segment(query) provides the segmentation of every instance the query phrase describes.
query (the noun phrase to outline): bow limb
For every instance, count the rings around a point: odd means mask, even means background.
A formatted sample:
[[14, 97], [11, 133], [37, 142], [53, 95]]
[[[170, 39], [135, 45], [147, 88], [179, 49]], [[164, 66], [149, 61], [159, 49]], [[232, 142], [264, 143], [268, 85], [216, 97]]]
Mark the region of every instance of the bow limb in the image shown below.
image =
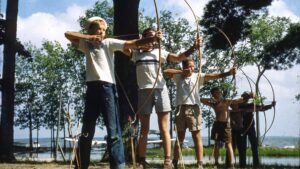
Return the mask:
[[[246, 78], [250, 87], [251, 93], [253, 93], [253, 89], [251, 83], [252, 82], [255, 86], [255, 84], [254, 80], [249, 77], [240, 67], [239, 70], [241, 70], [242, 73]], [[251, 122], [249, 124], [246, 128], [241, 135], [243, 136], [247, 133], [254, 121], [254, 118], [252, 118]], [[253, 110], [252, 115], [254, 111], [255, 113], [256, 111], [256, 104], [254, 100], [253, 101]]]
[[262, 141], [264, 140], [265, 136], [269, 130], [270, 130], [274, 123], [276, 111], [275, 100], [276, 102], [275, 95], [275, 91], [273, 86], [270, 80], [263, 74], [263, 77], [266, 79], [270, 86], [272, 90], [273, 100], [272, 104], [274, 104], [273, 107], [273, 116], [272, 121], [270, 125], [263, 135], [263, 137]]
[[[155, 80], [155, 81], [151, 90], [148, 96], [140, 107], [137, 112], [138, 113], [140, 112], [145, 105], [149, 100], [155, 89], [157, 83], [159, 79], [161, 68], [161, 42], [162, 41], [158, 40], [159, 52], [159, 65], [157, 70], [157, 74]], [[160, 25], [159, 16], [156, 0], [152, 1], [154, 2], [155, 11], [156, 15], [157, 31], [160, 31]]]
[[[233, 67], [236, 67], [237, 65], [235, 52], [234, 54], [234, 47], [231, 42], [229, 38], [224, 31], [217, 27], [215, 27], [226, 39], [228, 42], [231, 48], [232, 57], [233, 61]], [[246, 77], [250, 87], [251, 93], [253, 93], [253, 90], [251, 85], [250, 80], [255, 84], [255, 83], [242, 69], [238, 69], [241, 70], [244, 76]], [[254, 118], [252, 118], [251, 122], [249, 124], [245, 129], [241, 135], [245, 135], [248, 131], [254, 122]], [[234, 82], [233, 90], [236, 90], [236, 79], [234, 74], [233, 77], [232, 82]], [[252, 115], [254, 111], [255, 113], [256, 111], [256, 104], [254, 100], [253, 101], [253, 110]]]
[[[201, 47], [199, 46], [198, 50], [198, 54], [199, 66], [198, 64], [199, 69], [196, 81], [194, 85], [188, 95], [184, 100], [183, 102], [184, 104], [193, 92], [198, 84], [200, 77], [201, 79], [202, 65], [202, 56]], [[196, 34], [197, 32], [196, 36], [198, 40], [200, 37], [200, 29], [197, 17], [192, 7], [191, 6], [187, 1], [188, 0], [184, 0], [184, 1], [188, 6], [192, 13], [195, 20], [196, 26]]]

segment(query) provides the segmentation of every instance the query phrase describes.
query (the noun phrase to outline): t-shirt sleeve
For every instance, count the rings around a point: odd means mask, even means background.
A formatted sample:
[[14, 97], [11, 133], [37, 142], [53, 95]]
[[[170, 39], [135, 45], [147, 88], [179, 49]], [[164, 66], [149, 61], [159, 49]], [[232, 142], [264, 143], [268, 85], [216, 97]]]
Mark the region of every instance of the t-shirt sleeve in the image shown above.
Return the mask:
[[[205, 80], [204, 77], [205, 79], [205, 73], [200, 73], [200, 76], [198, 84], [199, 90], [202, 88], [203, 88]], [[197, 75], [198, 77], [198, 74]]]
[[123, 51], [124, 47], [124, 45], [126, 41], [117, 39], [109, 38], [105, 39], [105, 40], [108, 44], [109, 45], [109, 49], [113, 51], [113, 52], [118, 51]]
[[135, 63], [136, 61], [136, 59], [138, 52], [137, 50], [132, 50], [132, 54], [131, 61]]
[[79, 50], [84, 53], [86, 53], [87, 49], [88, 49], [87, 46], [87, 41], [83, 39], [80, 39], [79, 42], [78, 50]]
[[161, 60], [164, 64], [167, 60], [167, 58], [169, 54], [169, 52], [165, 51], [167, 50], [161, 49]]

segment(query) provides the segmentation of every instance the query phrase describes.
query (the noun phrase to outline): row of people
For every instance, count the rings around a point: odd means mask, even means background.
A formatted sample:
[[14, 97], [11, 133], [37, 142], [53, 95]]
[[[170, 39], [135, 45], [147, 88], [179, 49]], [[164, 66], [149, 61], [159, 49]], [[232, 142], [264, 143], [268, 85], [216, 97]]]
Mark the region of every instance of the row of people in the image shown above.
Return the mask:
[[[159, 127], [162, 137], [165, 157], [164, 164], [165, 168], [172, 168], [171, 153], [171, 141], [168, 126], [168, 114], [171, 109], [166, 84], [161, 71], [157, 72], [161, 60], [163, 62], [170, 61], [179, 62], [184, 60], [200, 46], [200, 39], [196, 40], [194, 45], [186, 51], [178, 55], [163, 50], [160, 57], [158, 49], [154, 49], [152, 46], [162, 38], [161, 32], [156, 32], [152, 29], [146, 29], [143, 33], [141, 39], [129, 40], [121, 40], [110, 38], [105, 38], [106, 32], [108, 26], [105, 20], [100, 17], [92, 17], [87, 20], [86, 28], [87, 34], [76, 32], [66, 32], [65, 35], [79, 50], [86, 54], [86, 82], [87, 86], [85, 108], [82, 119], [82, 128], [77, 150], [78, 158], [75, 168], [86, 169], [89, 165], [90, 159], [91, 143], [95, 132], [96, 120], [101, 112], [107, 131], [107, 137], [110, 168], [120, 169], [125, 167], [124, 147], [122, 141], [122, 136], [119, 119], [119, 114], [116, 84], [114, 73], [114, 51], [121, 51], [136, 63], [137, 75], [137, 80], [139, 89], [138, 94], [139, 99], [138, 104], [138, 117], [141, 123], [141, 130], [138, 147], [138, 161], [142, 167], [145, 161], [147, 139], [149, 128], [150, 115], [152, 111], [152, 107], [155, 105], [158, 118]], [[151, 93], [151, 97], [147, 96]]]
[[[75, 163], [75, 168], [87, 169], [89, 165], [90, 159], [91, 143], [94, 136], [96, 124], [96, 120], [101, 112], [107, 131], [107, 137], [110, 167], [114, 169], [123, 169], [125, 166], [125, 161], [119, 117], [118, 101], [114, 71], [114, 51], [121, 51], [133, 61], [136, 65], [136, 70], [138, 86], [138, 117], [141, 123], [141, 130], [137, 149], [139, 167], [146, 168], [146, 148], [149, 129], [150, 116], [154, 105], [158, 118], [158, 125], [162, 136], [164, 153], [164, 168], [172, 168], [173, 165], [177, 167], [179, 155], [179, 146], [184, 140], [186, 127], [190, 130], [195, 144], [196, 155], [199, 168], [202, 168], [203, 160], [203, 148], [201, 136], [201, 118], [200, 101], [208, 105], [213, 107], [216, 113], [216, 123], [214, 126], [215, 134], [214, 139], [226, 142], [226, 146], [229, 153], [229, 161], [233, 165], [233, 153], [231, 143], [231, 137], [228, 133], [228, 128], [227, 124], [229, 117], [228, 107], [233, 103], [239, 104], [245, 100], [241, 99], [228, 101], [224, 99], [218, 100], [217, 96], [218, 90], [212, 92], [215, 103], [208, 99], [200, 99], [198, 92], [200, 88], [202, 88], [205, 81], [212, 80], [235, 74], [237, 70], [234, 68], [225, 73], [213, 74], [208, 74], [200, 73], [200, 80], [197, 80], [198, 74], [194, 72], [194, 62], [188, 58], [192, 53], [202, 45], [202, 38], [196, 39], [193, 45], [183, 53], [177, 54], [162, 50], [160, 57], [158, 49], [154, 48], [154, 44], [162, 38], [162, 33], [149, 28], [144, 31], [141, 39], [129, 40], [121, 40], [110, 38], [105, 38], [106, 30], [108, 26], [105, 20], [99, 17], [92, 17], [87, 20], [87, 34], [76, 32], [66, 32], [65, 35], [76, 47], [86, 55], [86, 82], [87, 86], [85, 108], [82, 120], [82, 135], [79, 140], [77, 151], [79, 163]], [[171, 110], [167, 87], [161, 69], [157, 73], [160, 61], [183, 62], [183, 70], [168, 69], [164, 71], [166, 76], [174, 78], [177, 86], [177, 111], [175, 119], [175, 124], [178, 134], [179, 144], [175, 144], [173, 164], [171, 158], [171, 141], [168, 127], [169, 113]], [[191, 91], [196, 82], [196, 88]], [[217, 143], [214, 149], [218, 150]]]

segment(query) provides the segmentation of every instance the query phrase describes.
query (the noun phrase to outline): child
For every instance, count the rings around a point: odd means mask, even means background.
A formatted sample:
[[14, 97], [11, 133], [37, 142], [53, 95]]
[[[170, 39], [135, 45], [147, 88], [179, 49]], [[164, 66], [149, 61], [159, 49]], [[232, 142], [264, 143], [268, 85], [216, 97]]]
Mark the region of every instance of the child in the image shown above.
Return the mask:
[[238, 136], [237, 142], [239, 154], [239, 164], [241, 168], [245, 168], [246, 164], [246, 157], [247, 139], [248, 137], [251, 147], [252, 153], [253, 167], [255, 168], [259, 168], [258, 143], [255, 126], [255, 120], [254, 122], [253, 112], [258, 111], [265, 111], [275, 106], [276, 102], [272, 102], [271, 104], [258, 104], [254, 106], [254, 103], [248, 102], [250, 98], [254, 98], [254, 94], [250, 92], [245, 92], [240, 96], [244, 98], [245, 102], [243, 103], [232, 106], [231, 115], [239, 114], [243, 117], [235, 120], [239, 122], [237, 123], [242, 123], [242, 131], [238, 133], [237, 138]]
[[[199, 90], [202, 88], [205, 81], [218, 79], [227, 76], [236, 74], [236, 69], [234, 68], [229, 71], [225, 73], [211, 74], [207, 74], [201, 73], [198, 81], [198, 73], [194, 73], [194, 63], [192, 59], [188, 58], [182, 62], [183, 68], [182, 70], [168, 69], [164, 71], [165, 75], [174, 79], [176, 84], [177, 89], [176, 98], [177, 112], [175, 118], [175, 123], [178, 139], [180, 143], [180, 147], [182, 147], [182, 144], [185, 137], [185, 132], [187, 128], [190, 130], [194, 142], [198, 168], [201, 169], [203, 168], [203, 148], [201, 136], [201, 128], [202, 114], [200, 108], [200, 101]], [[174, 155], [173, 164], [176, 169], [178, 168], [179, 150], [179, 146], [176, 140], [174, 151]], [[196, 86], [193, 90], [193, 88], [196, 84]]]
[[119, 122], [119, 113], [117, 97], [116, 83], [114, 73], [114, 51], [120, 51], [127, 50], [132, 48], [136, 48], [143, 45], [154, 42], [160, 39], [161, 33], [159, 32], [155, 34], [155, 36], [139, 40], [132, 40], [126, 41], [109, 38], [105, 39], [107, 24], [105, 20], [99, 17], [93, 17], [88, 19], [86, 24], [87, 34], [83, 34], [78, 32], [66, 32], [65, 35], [76, 47], [86, 55], [86, 82], [87, 86], [85, 108], [82, 120], [82, 135], [79, 140], [77, 151], [79, 159], [79, 164], [76, 163], [75, 168], [87, 169], [89, 165], [90, 159], [91, 144], [95, 131], [96, 121], [101, 112], [102, 114], [107, 131], [108, 138], [108, 148], [110, 159], [110, 168], [117, 169], [125, 168], [125, 161], [121, 130]]
[[[170, 53], [164, 50], [161, 51], [161, 56], [159, 54], [159, 50], [156, 48], [154, 48], [155, 44], [150, 44], [146, 46], [141, 47], [140, 50], [129, 50], [125, 51], [125, 54], [131, 57], [136, 64], [137, 81], [139, 86], [138, 97], [138, 116], [141, 123], [141, 130], [138, 144], [138, 162], [140, 168], [146, 168], [148, 164], [145, 159], [146, 153], [146, 148], [149, 129], [150, 116], [154, 105], [158, 118], [158, 123], [162, 138], [165, 158], [164, 161], [164, 168], [172, 168], [172, 163], [170, 158], [171, 152], [171, 141], [168, 126], [168, 122], [169, 118], [168, 114], [171, 109], [169, 97], [167, 87], [161, 71], [157, 72], [159, 67], [159, 63], [160, 57], [162, 62], [171, 61], [175, 62], [184, 60], [198, 48], [199, 48], [201, 43], [201, 39], [197, 39], [192, 47], [186, 51], [178, 55], [173, 53]], [[150, 28], [144, 30], [142, 35], [142, 39], [151, 37], [155, 36], [155, 31]], [[157, 80], [157, 83], [154, 82]], [[158, 79], [156, 78], [158, 75]]]
[[216, 116], [215, 122], [214, 122], [211, 133], [211, 139], [215, 140], [214, 148], [215, 166], [216, 168], [219, 164], [218, 160], [219, 156], [219, 151], [220, 145], [222, 145], [225, 141], [226, 152], [228, 159], [230, 167], [230, 168], [234, 168], [234, 156], [232, 146], [232, 138], [231, 134], [230, 117], [229, 106], [236, 104], [240, 104], [246, 101], [242, 98], [232, 100], [230, 99], [225, 99], [222, 97], [222, 93], [218, 87], [216, 87], [211, 89], [211, 93], [212, 97], [211, 99], [206, 98], [202, 98], [201, 101], [202, 103], [211, 107], [214, 109]]

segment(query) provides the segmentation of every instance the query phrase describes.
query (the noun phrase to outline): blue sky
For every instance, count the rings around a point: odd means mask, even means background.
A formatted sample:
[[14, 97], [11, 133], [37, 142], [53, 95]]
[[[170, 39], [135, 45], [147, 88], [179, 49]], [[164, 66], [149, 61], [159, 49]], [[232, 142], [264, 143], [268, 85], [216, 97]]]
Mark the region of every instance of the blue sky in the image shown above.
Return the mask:
[[[44, 39], [59, 41], [64, 47], [68, 43], [63, 34], [66, 31], [77, 31], [80, 29], [77, 21], [78, 17], [84, 15], [84, 11], [92, 7], [97, 0], [62, 0], [58, 1], [48, 0], [19, 0], [18, 37], [22, 42], [31, 42], [39, 47]], [[299, 136], [300, 132], [300, 102], [295, 101], [295, 95], [300, 92], [300, 65], [286, 71], [267, 71], [266, 74], [270, 79], [275, 88], [277, 104], [276, 109], [276, 116], [274, 124], [267, 136]], [[300, 0], [275, 0], [268, 9], [271, 16], [283, 16], [290, 17], [293, 22], [300, 22]], [[170, 10], [180, 17], [187, 18], [192, 24], [194, 19], [183, 0], [157, 0], [159, 10]], [[196, 15], [201, 16], [203, 12], [203, 8], [209, 0], [188, 0], [194, 8]], [[153, 8], [153, 1], [145, 0], [140, 0], [140, 9], [144, 9], [146, 14], [154, 16], [155, 12]], [[266, 81], [262, 81], [260, 86], [263, 93], [270, 101], [272, 98], [271, 90]], [[27, 131], [15, 128], [15, 138], [29, 137]], [[243, 70], [255, 79], [256, 71], [253, 67], [247, 67]], [[238, 73], [238, 85], [247, 88], [246, 80], [242, 78], [242, 75]], [[273, 115], [272, 110], [266, 112], [268, 127]], [[156, 118], [154, 113], [151, 121], [152, 129], [157, 129]], [[1, 8], [1, 12], [5, 13], [6, 0], [2, 0]], [[264, 133], [264, 118], [261, 118], [261, 132]], [[48, 137], [50, 132], [45, 132], [42, 136]], [[98, 131], [98, 136], [102, 135], [104, 131]], [[203, 129], [203, 135], [206, 136], [207, 130]]]

